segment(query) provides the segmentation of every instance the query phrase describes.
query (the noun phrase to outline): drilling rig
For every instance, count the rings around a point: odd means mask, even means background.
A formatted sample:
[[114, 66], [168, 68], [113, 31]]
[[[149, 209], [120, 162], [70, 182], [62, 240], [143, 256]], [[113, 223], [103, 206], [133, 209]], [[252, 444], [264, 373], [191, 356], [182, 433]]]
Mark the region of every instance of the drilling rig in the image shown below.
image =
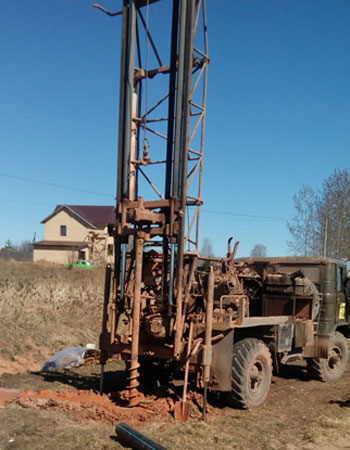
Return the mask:
[[[198, 342], [198, 333], [193, 334], [194, 323], [188, 321], [188, 314], [196, 308], [192, 301], [195, 289], [201, 295], [194, 279], [199, 259], [199, 224], [202, 201], [202, 179], [206, 106], [207, 72], [209, 61], [205, 2], [190, 0], [173, 0], [171, 21], [166, 24], [172, 30], [165, 63], [150, 32], [150, 11], [158, 1], [125, 1], [122, 12], [122, 45], [120, 87], [117, 189], [116, 221], [112, 228], [115, 245], [115, 257], [114, 270], [107, 269], [107, 287], [112, 277], [111, 304], [108, 311], [109, 289], [105, 297], [103, 328], [101, 336], [102, 362], [111, 354], [121, 354], [129, 362], [129, 405], [137, 405], [139, 355], [148, 355], [169, 360], [182, 361], [187, 341], [190, 327], [194, 342]], [[142, 187], [149, 192], [150, 200], [140, 195]]]
[[[233, 247], [229, 238], [226, 258], [202, 257], [199, 251], [199, 227], [202, 198], [202, 183], [207, 87], [207, 72], [209, 64], [206, 7], [204, 0], [123, 0], [123, 9], [113, 14], [96, 5], [110, 16], [121, 16], [122, 20], [116, 209], [114, 223], [108, 228], [114, 239], [114, 265], [107, 265], [102, 330], [100, 337], [102, 377], [104, 364], [111, 356], [126, 360], [128, 373], [128, 406], [138, 405], [139, 376], [146, 370], [157, 370], [164, 375], [169, 368], [183, 369], [185, 379], [183, 398], [185, 404], [189, 371], [194, 374], [198, 385], [204, 389], [204, 404], [208, 389], [226, 392], [231, 403], [244, 408], [260, 405], [265, 399], [271, 382], [272, 366], [300, 358], [309, 358], [315, 371], [321, 374], [321, 358], [329, 362], [330, 336], [347, 319], [324, 307], [330, 298], [326, 292], [333, 273], [327, 266], [338, 263], [324, 259], [288, 258], [236, 259], [238, 241]], [[344, 370], [348, 354], [337, 332], [338, 340], [333, 341], [338, 356], [332, 360], [340, 375]], [[344, 304], [345, 298], [339, 294], [332, 303]], [[157, 37], [150, 32], [157, 21]]]

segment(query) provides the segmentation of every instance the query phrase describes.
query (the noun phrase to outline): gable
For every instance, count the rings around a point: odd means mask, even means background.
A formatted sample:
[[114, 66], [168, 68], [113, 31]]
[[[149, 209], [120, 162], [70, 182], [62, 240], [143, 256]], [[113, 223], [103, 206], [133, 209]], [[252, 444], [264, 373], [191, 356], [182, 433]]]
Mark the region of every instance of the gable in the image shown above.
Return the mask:
[[44, 219], [41, 223], [45, 224], [58, 214], [63, 211], [70, 216], [80, 223], [84, 226], [90, 228], [90, 229], [103, 228], [110, 223], [114, 222], [114, 206], [104, 206], [82, 205], [57, 205], [53, 213]]

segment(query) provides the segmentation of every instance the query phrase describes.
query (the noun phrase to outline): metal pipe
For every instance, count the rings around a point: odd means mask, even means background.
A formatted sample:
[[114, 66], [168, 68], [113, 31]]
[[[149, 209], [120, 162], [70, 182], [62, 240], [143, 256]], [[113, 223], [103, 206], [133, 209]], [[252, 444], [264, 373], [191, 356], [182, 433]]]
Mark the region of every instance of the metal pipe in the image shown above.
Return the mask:
[[129, 0], [127, 34], [127, 53], [125, 63], [125, 74], [124, 89], [125, 89], [124, 116], [123, 163], [122, 168], [123, 173], [122, 186], [122, 194], [123, 198], [129, 198], [129, 176], [131, 144], [132, 124], [132, 110], [134, 86], [134, 67], [136, 38], [136, 7], [135, 0]]
[[[194, 0], [189, 0], [182, 5], [181, 20], [185, 20], [185, 30], [184, 35], [180, 37], [180, 49], [183, 44], [183, 59], [184, 63], [182, 80], [184, 86], [181, 112], [177, 110], [177, 121], [180, 120], [180, 124], [179, 161], [179, 172], [178, 180], [180, 184], [178, 187], [178, 194], [180, 198], [180, 208], [179, 221], [180, 231], [178, 236], [177, 273], [177, 289], [175, 339], [174, 346], [174, 354], [175, 358], [179, 357], [181, 350], [181, 341], [182, 337], [181, 328], [182, 312], [183, 290], [183, 264], [185, 241], [184, 243], [186, 211], [187, 179], [188, 151], [189, 128], [190, 114], [190, 99], [192, 75], [193, 57], [193, 28]], [[183, 9], [186, 3], [186, 10]], [[181, 62], [181, 55], [179, 57]]]
[[[106, 268], [105, 277], [104, 296], [104, 300], [102, 320], [102, 328], [100, 338], [100, 349], [101, 347], [100, 359], [101, 367], [106, 363], [107, 357], [106, 353], [103, 349], [104, 345], [104, 341], [107, 334], [108, 310], [109, 301], [110, 297], [111, 279], [112, 270], [110, 264], [107, 264]], [[103, 386], [103, 371], [101, 371], [101, 386]], [[114, 339], [114, 334], [113, 337]]]
[[323, 249], [323, 257], [326, 257], [327, 255], [327, 247], [328, 229], [328, 216], [326, 216], [325, 221], [324, 228], [324, 232]]
[[186, 403], [187, 393], [188, 380], [189, 368], [190, 361], [191, 349], [193, 333], [193, 322], [191, 321], [189, 329], [188, 343], [187, 350], [187, 360], [185, 366], [184, 382], [183, 391], [182, 403], [183, 411], [182, 411], [184, 414], [184, 408]]
[[174, 276], [175, 256], [175, 244], [171, 244], [171, 248], [170, 265], [170, 273], [169, 292], [169, 304], [172, 305], [173, 305], [174, 282]]
[[174, 0], [173, 5], [172, 28], [171, 53], [170, 62], [169, 92], [168, 113], [168, 130], [167, 134], [168, 138], [167, 145], [166, 167], [165, 190], [165, 198], [169, 199], [171, 195], [172, 173], [173, 163], [172, 165], [173, 155], [174, 125], [174, 118], [176, 94], [176, 72], [177, 56], [178, 34], [179, 0]]
[[138, 450], [166, 450], [164, 447], [156, 443], [126, 423], [122, 422], [117, 425], [115, 429], [117, 436], [122, 440], [129, 446], [133, 449]]
[[126, 261], [127, 245], [129, 244], [124, 243], [122, 245], [121, 243], [122, 251], [122, 255], [121, 274], [121, 296], [120, 301], [124, 309], [125, 301], [125, 283], [126, 265]]
[[104, 297], [103, 313], [102, 324], [102, 333], [105, 333], [107, 330], [108, 309], [108, 305], [110, 296], [111, 274], [111, 264], [107, 264], [106, 269], [105, 276]]
[[203, 374], [204, 382], [203, 405], [203, 418], [205, 418], [206, 413], [207, 399], [207, 395], [208, 383], [210, 380], [210, 371], [212, 356], [212, 335], [213, 313], [214, 287], [214, 274], [213, 267], [210, 267], [210, 270], [208, 284], [208, 292], [206, 314], [205, 342], [204, 372]]
[[181, 0], [181, 7], [179, 17], [180, 24], [179, 31], [178, 58], [178, 65], [176, 89], [177, 92], [176, 101], [175, 130], [174, 151], [173, 176], [173, 196], [177, 197], [179, 194], [179, 175], [180, 153], [180, 144], [182, 124], [183, 104], [184, 61], [185, 43], [186, 17], [186, 12], [187, 0]]
[[127, 29], [128, 13], [127, 0], [123, 0], [123, 12], [121, 48], [121, 55], [120, 78], [120, 87], [119, 91], [120, 95], [119, 102], [119, 116], [118, 139], [118, 155], [117, 178], [117, 204], [121, 201], [122, 197], [123, 173], [122, 169], [123, 165], [123, 161], [124, 153], [123, 149], [125, 137], [124, 134], [124, 118], [125, 96], [125, 91], [124, 87], [125, 79], [126, 59], [127, 48]]
[[132, 329], [131, 352], [129, 371], [129, 383], [128, 387], [129, 393], [129, 406], [135, 406], [139, 403], [138, 396], [138, 389], [139, 384], [138, 380], [139, 374], [137, 369], [139, 368], [138, 358], [139, 342], [140, 320], [141, 298], [142, 271], [143, 257], [143, 252], [144, 236], [136, 235], [135, 275], [132, 320]]

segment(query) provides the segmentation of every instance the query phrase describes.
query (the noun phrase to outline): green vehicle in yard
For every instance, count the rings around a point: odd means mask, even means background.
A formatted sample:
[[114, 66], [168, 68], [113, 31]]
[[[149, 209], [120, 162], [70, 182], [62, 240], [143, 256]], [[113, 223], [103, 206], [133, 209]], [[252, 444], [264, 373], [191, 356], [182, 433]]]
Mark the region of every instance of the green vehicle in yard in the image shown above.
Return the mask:
[[67, 267], [71, 267], [86, 268], [92, 269], [98, 267], [95, 265], [91, 264], [91, 262], [87, 260], [79, 260], [77, 261], [72, 263], [68, 263], [64, 265]]

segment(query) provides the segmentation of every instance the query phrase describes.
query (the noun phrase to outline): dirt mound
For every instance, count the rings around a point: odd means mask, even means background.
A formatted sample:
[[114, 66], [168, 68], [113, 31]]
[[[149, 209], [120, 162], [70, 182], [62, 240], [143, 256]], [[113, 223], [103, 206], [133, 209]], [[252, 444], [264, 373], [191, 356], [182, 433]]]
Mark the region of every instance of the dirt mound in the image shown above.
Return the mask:
[[[68, 390], [57, 392], [50, 390], [43, 390], [39, 391], [30, 390], [20, 392], [9, 397], [9, 401], [14, 402], [24, 408], [28, 408], [44, 410], [69, 412], [72, 418], [80, 422], [86, 420], [93, 420], [108, 425], [114, 425], [118, 422], [125, 421], [134, 426], [156, 421], [170, 422], [174, 421], [174, 408], [175, 404], [173, 399], [169, 397], [158, 397], [154, 395], [147, 395], [140, 394], [140, 403], [137, 407], [129, 408], [120, 404], [121, 402], [120, 397], [116, 398], [112, 395], [99, 395], [92, 391], [74, 391]], [[201, 417], [200, 405], [200, 400], [197, 394], [192, 392], [188, 401], [190, 405], [190, 412], [189, 417], [193, 419]], [[209, 405], [207, 413], [207, 419], [211, 421], [215, 420], [217, 413], [215, 408]]]
[[69, 411], [71, 415], [75, 420], [79, 421], [90, 419], [114, 426], [116, 422], [125, 421], [132, 425], [148, 422], [153, 422], [156, 416], [164, 421], [173, 421], [171, 413], [172, 405], [164, 398], [142, 397], [139, 406], [132, 408], [128, 408], [118, 405], [110, 396], [104, 395], [101, 396], [91, 391], [66, 391], [56, 392], [49, 390], [43, 390], [41, 391], [27, 391], [21, 392], [14, 402], [25, 408], [32, 408], [44, 410]]

